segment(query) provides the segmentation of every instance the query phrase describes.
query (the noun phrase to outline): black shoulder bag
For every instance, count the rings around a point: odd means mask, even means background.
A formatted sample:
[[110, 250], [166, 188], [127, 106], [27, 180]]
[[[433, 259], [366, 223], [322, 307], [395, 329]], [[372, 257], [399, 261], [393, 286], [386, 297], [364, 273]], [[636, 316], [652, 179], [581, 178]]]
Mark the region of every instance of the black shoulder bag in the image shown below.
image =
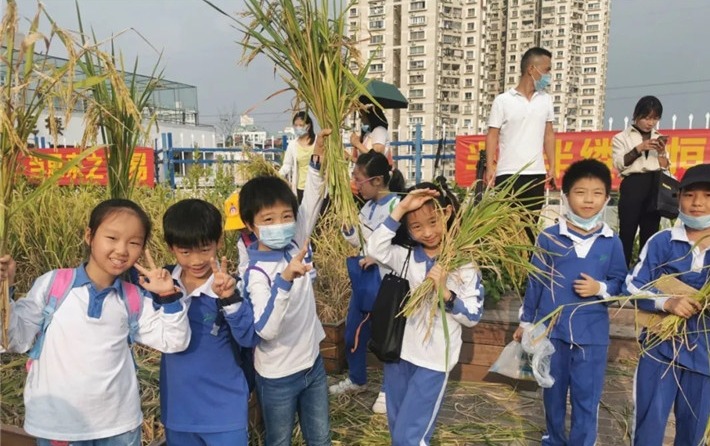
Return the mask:
[[371, 338], [368, 343], [369, 348], [382, 362], [399, 362], [406, 322], [405, 316], [399, 314], [409, 295], [410, 287], [406, 276], [411, 255], [410, 247], [401, 273], [399, 276], [393, 271], [384, 276], [372, 309], [371, 316], [372, 323]]

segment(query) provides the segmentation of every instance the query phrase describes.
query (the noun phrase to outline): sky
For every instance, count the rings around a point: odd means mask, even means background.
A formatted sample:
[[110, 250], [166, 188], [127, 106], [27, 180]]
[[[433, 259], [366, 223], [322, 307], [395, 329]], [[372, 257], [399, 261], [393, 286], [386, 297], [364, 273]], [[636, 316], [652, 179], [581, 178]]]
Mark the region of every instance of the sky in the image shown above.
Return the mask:
[[[239, 114], [249, 110], [256, 123], [274, 132], [289, 125], [292, 95], [285, 93], [267, 101], [270, 95], [284, 87], [265, 57], [259, 58], [248, 67], [240, 66], [241, 51], [238, 42], [240, 36], [230, 20], [211, 8], [201, 0], [79, 0], [84, 27], [92, 26], [99, 40], [123, 32], [115, 41], [128, 62], [138, 55], [141, 72], [148, 73], [159, 58], [153, 47], [164, 53], [161, 61], [165, 78], [197, 86], [201, 123], [212, 124], [231, 112]], [[614, 129], [622, 128], [624, 116], [630, 117], [636, 102], [642, 95], [657, 95], [665, 106], [661, 128], [670, 128], [672, 114], [678, 115], [677, 128], [688, 128], [688, 114], [694, 114], [693, 127], [705, 127], [705, 113], [710, 112], [710, 52], [707, 47], [710, 40], [710, 0], [611, 0], [612, 4], [607, 79], [606, 117], [614, 117]], [[78, 29], [74, 0], [43, 0], [46, 10], [65, 29]], [[244, 9], [243, 0], [211, 0], [225, 11], [236, 14]], [[22, 17], [29, 17], [35, 13], [37, 3], [33, 0], [18, 0]]]

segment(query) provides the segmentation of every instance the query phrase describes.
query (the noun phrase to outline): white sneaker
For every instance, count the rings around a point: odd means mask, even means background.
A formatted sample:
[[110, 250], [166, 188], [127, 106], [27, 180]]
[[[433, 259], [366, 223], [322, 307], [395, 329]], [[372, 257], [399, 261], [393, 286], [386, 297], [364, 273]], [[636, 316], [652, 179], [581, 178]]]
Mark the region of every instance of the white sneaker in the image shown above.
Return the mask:
[[385, 414], [387, 413], [386, 404], [386, 394], [383, 392], [379, 392], [378, 396], [372, 407], [373, 412], [379, 414]]
[[329, 393], [334, 395], [341, 394], [347, 392], [351, 392], [361, 390], [366, 386], [354, 384], [350, 379], [351, 378], [346, 378], [338, 383], [330, 386], [329, 389]]

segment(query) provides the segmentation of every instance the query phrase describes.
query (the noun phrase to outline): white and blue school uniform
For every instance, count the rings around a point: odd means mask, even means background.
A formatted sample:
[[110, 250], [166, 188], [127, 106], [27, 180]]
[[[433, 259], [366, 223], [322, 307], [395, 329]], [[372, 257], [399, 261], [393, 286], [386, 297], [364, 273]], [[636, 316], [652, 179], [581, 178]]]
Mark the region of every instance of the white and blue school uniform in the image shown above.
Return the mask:
[[[41, 355], [31, 363], [24, 390], [25, 416], [24, 430], [40, 439], [71, 441], [85, 441], [115, 437], [139, 429], [143, 421], [135, 366], [128, 341], [129, 331], [129, 316], [124, 297], [123, 282], [119, 279], [103, 290], [97, 292], [83, 265], [75, 269], [74, 281], [66, 297], [56, 311], [47, 327]], [[142, 306], [134, 341], [164, 352], [178, 352], [187, 348], [190, 338], [190, 329], [185, 306], [178, 300], [159, 305], [148, 292], [142, 291]], [[51, 286], [53, 272], [48, 272], [36, 280], [26, 297], [11, 303], [9, 334], [9, 351], [21, 353], [28, 351], [34, 343], [43, 319], [43, 312]]]
[[[541, 251], [532, 257], [532, 262], [543, 274], [530, 276], [523, 302], [520, 319], [522, 327], [536, 323], [561, 306], [566, 305], [550, 331], [549, 337], [556, 350], [551, 359], [551, 374], [555, 381], [553, 387], [543, 390], [543, 394], [547, 431], [542, 440], [542, 445], [567, 445], [592, 446], [596, 442], [598, 409], [603, 389], [609, 339], [609, 319], [607, 305], [596, 303], [612, 296], [620, 294], [627, 271], [621, 241], [606, 224], [590, 234], [581, 234], [568, 227], [566, 220], [561, 219], [559, 223], [546, 229], [538, 236], [537, 245]], [[583, 272], [601, 283], [599, 295], [589, 298], [581, 298], [574, 290], [574, 281], [581, 278]], [[568, 391], [571, 395], [572, 420], [569, 439], [565, 433], [565, 422]]]
[[[710, 418], [710, 366], [708, 332], [710, 317], [706, 312], [687, 318], [687, 340], [672, 339], [664, 342], [642, 353], [636, 372], [634, 381], [635, 427], [632, 435], [633, 445], [654, 446], [663, 444], [664, 433], [671, 407], [674, 406], [676, 425], [675, 444], [691, 446], [702, 444], [705, 428]], [[651, 237], [641, 252], [639, 261], [625, 281], [630, 295], [652, 295], [659, 292], [648, 285], [665, 274], [671, 275], [697, 290], [710, 280], [710, 249], [699, 250], [688, 238], [685, 227], [681, 225], [660, 232]], [[633, 300], [639, 309], [664, 315], [663, 307], [666, 297]], [[647, 334], [644, 330], [640, 339], [643, 346], [647, 340]]]
[[[298, 210], [295, 239], [284, 249], [261, 251], [257, 242], [248, 247], [249, 264], [244, 277], [245, 297], [251, 300], [254, 311], [254, 326], [260, 340], [255, 350], [255, 368], [257, 372], [257, 387], [266, 429], [266, 444], [275, 444], [290, 439], [296, 412], [298, 410], [301, 427], [309, 443], [314, 445], [329, 444], [328, 401], [326, 378], [320, 352], [320, 343], [326, 335], [317, 316], [312, 276], [308, 274], [288, 282], [280, 276], [292, 258], [297, 255], [302, 245], [308, 241], [319, 215], [324, 182], [317, 170], [321, 166], [311, 163], [303, 200]], [[303, 374], [300, 384], [306, 383], [305, 387], [290, 394], [281, 406], [286, 405], [293, 409], [276, 411], [274, 405], [268, 403], [275, 383], [286, 383], [290, 386], [296, 385], [291, 378]], [[314, 396], [315, 404], [300, 404], [303, 396]], [[310, 381], [313, 376], [320, 377], [317, 382]], [[307, 432], [315, 424], [313, 431]]]
[[[346, 357], [348, 364], [350, 381], [358, 385], [364, 385], [367, 381], [366, 361], [367, 353], [367, 344], [371, 335], [371, 321], [365, 319], [371, 308], [371, 303], [362, 302], [362, 296], [353, 293], [350, 300], [346, 320], [345, 333]], [[390, 193], [378, 199], [369, 200], [363, 207], [359, 214], [361, 233], [364, 240], [368, 240], [373, 231], [388, 217], [400, 200], [396, 194]], [[349, 232], [342, 232], [347, 241], [354, 247], [360, 247], [360, 237], [353, 227]], [[378, 268], [381, 279], [386, 274], [387, 270], [374, 265], [370, 268]], [[371, 296], [370, 301], [374, 301], [376, 296]]]
[[188, 347], [184, 352], [163, 354], [161, 359], [160, 382], [161, 419], [171, 444], [248, 445], [248, 408], [249, 390], [245, 375], [237, 359], [234, 342], [242, 348], [253, 348], [258, 340], [254, 330], [252, 304], [247, 300], [220, 307], [219, 298], [212, 290], [214, 275], [188, 295], [180, 279], [182, 268], [177, 264], [171, 275], [185, 295], [184, 302], [189, 306], [188, 315], [192, 336]]
[[[461, 326], [473, 327], [482, 316], [483, 290], [480, 273], [473, 265], [468, 265], [449, 273], [446, 287], [456, 295], [445, 315], [449, 333], [449, 355], [446, 359], [446, 342], [442, 316], [437, 310], [430, 327], [430, 310], [425, 307], [407, 319], [399, 363], [384, 364], [384, 383], [387, 396], [387, 416], [393, 446], [428, 445], [432, 435], [436, 419], [442, 403], [449, 371], [457, 364], [462, 344], [461, 335]], [[386, 269], [401, 272], [408, 257], [409, 263], [405, 276], [413, 290], [421, 284], [436, 261], [428, 256], [420, 245], [410, 249], [391, 244], [400, 223], [389, 217], [371, 235], [367, 245], [367, 253]]]

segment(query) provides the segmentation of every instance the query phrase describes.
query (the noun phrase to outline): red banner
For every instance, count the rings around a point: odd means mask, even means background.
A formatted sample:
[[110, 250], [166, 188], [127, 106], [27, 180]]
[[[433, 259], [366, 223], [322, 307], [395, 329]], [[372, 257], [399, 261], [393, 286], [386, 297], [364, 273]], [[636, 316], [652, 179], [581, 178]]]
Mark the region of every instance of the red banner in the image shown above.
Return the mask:
[[[561, 185], [561, 178], [568, 166], [574, 161], [585, 158], [593, 158], [604, 162], [612, 170], [612, 187], [617, 191], [620, 181], [618, 173], [612, 164], [612, 139], [619, 131], [600, 131], [596, 132], [576, 132], [556, 133], [555, 177], [557, 185]], [[710, 130], [703, 129], [697, 130], [661, 130], [659, 133], [670, 136], [666, 146], [671, 166], [670, 170], [679, 180], [687, 168], [697, 164], [710, 163]], [[455, 179], [457, 184], [463, 187], [469, 187], [476, 179], [476, 169], [480, 151], [485, 149], [485, 135], [465, 135], [456, 137]]]
[[[108, 181], [106, 156], [104, 150], [98, 149], [82, 160], [78, 165], [71, 169], [58, 181], [58, 185], [93, 184], [107, 185]], [[31, 179], [45, 179], [61, 168], [64, 163], [73, 159], [83, 150], [79, 148], [58, 148], [56, 149], [33, 149], [34, 151], [58, 158], [56, 162], [37, 157], [24, 157], [20, 159], [24, 174]], [[137, 147], [133, 154], [130, 169], [131, 173], [137, 172], [137, 177], [138, 184], [151, 187], [155, 185], [154, 153], [153, 148]]]

